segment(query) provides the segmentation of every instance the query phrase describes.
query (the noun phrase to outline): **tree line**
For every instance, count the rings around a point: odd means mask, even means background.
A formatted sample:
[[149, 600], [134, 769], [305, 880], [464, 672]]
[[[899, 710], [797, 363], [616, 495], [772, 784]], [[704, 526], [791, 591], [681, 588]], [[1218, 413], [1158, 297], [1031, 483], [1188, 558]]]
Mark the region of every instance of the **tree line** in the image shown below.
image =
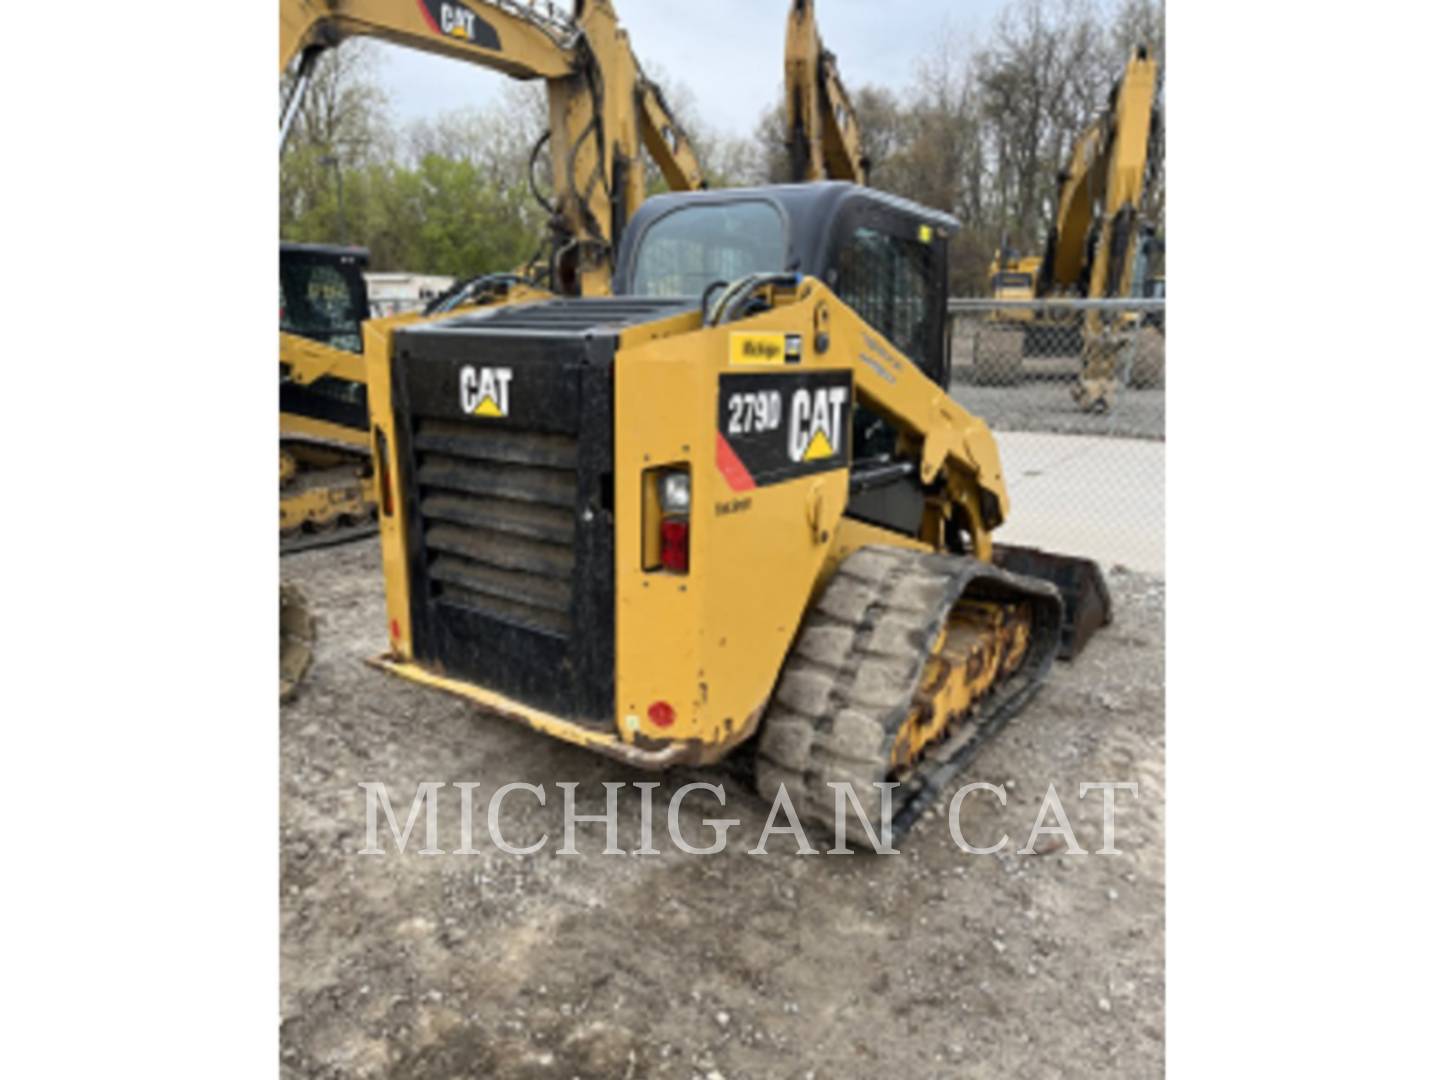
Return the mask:
[[[1002, 241], [1023, 253], [1041, 253], [1060, 171], [1078, 134], [1098, 115], [1132, 48], [1145, 44], [1164, 69], [1164, 0], [1012, 0], [977, 43], [951, 35], [933, 44], [907, 87], [850, 86], [875, 186], [952, 213], [962, 226], [951, 246], [953, 293], [984, 294], [990, 260]], [[516, 268], [534, 255], [544, 232], [545, 214], [531, 192], [530, 152], [547, 124], [543, 86], [533, 83], [508, 86], [499, 107], [458, 109], [397, 126], [377, 74], [377, 54], [368, 42], [352, 41], [321, 58], [281, 162], [281, 234], [286, 240], [350, 242], [370, 248], [372, 267], [464, 276]], [[748, 139], [731, 136], [707, 126], [693, 94], [654, 64], [647, 64], [700, 155], [712, 188], [787, 180], [783, 107], [779, 93]], [[1164, 228], [1163, 138], [1147, 216]]]

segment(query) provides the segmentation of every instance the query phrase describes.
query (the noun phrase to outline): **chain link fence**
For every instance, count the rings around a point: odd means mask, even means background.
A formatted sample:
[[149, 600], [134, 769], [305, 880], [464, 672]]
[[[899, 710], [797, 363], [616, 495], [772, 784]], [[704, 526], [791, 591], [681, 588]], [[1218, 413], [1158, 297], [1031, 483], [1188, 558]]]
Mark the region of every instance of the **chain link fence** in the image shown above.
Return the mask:
[[952, 396], [996, 431], [1011, 499], [1011, 515], [998, 537], [1005, 542], [1035, 545], [1151, 573], [1164, 572], [1165, 300], [1022, 300], [956, 299], [951, 301]]

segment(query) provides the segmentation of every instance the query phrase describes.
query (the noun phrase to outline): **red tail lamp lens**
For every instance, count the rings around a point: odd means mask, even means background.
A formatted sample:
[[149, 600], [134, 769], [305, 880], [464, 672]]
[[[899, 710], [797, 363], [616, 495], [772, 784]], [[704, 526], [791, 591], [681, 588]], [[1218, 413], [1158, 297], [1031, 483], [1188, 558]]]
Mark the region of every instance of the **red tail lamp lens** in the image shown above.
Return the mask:
[[663, 521], [661, 529], [661, 562], [663, 567], [671, 572], [688, 573], [689, 520], [672, 518]]
[[673, 708], [668, 702], [656, 701], [649, 706], [648, 715], [651, 722], [658, 727], [670, 727], [675, 721], [675, 712]]
[[379, 469], [379, 488], [382, 515], [388, 518], [394, 515], [394, 503], [388, 457], [388, 442], [382, 429], [377, 424], [374, 428], [375, 452]]

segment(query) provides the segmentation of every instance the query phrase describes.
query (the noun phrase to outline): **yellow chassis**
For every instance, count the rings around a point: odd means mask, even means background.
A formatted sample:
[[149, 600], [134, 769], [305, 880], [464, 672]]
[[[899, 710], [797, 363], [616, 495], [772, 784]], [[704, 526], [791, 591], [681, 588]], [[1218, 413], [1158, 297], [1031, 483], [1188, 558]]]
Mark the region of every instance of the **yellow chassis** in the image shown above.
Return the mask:
[[[375, 666], [432, 688], [445, 690], [537, 730], [643, 768], [717, 761], [754, 733], [774, 691], [783, 662], [811, 600], [844, 558], [861, 547], [876, 543], [930, 550], [944, 549], [943, 522], [956, 514], [966, 518], [976, 557], [989, 560], [992, 548], [982, 497], [991, 499], [998, 520], [1009, 512], [998, 452], [991, 432], [845, 306], [818, 279], [807, 278], [795, 288], [776, 293], [769, 312], [714, 328], [703, 328], [696, 312], [625, 330], [615, 358], [616, 676], [613, 729], [603, 730], [564, 719], [471, 683], [424, 668], [413, 659], [405, 517], [379, 516], [391, 647]], [[641, 473], [652, 463], [691, 463], [696, 507], [709, 507], [733, 498], [714, 462], [717, 378], [724, 372], [797, 370], [734, 363], [729, 345], [733, 335], [794, 333], [807, 342], [799, 368], [850, 369], [860, 403], [880, 411], [901, 431], [922, 483], [936, 487], [918, 537], [844, 518], [850, 472], [844, 467], [745, 493], [745, 513], [695, 517], [691, 559], [705, 569], [686, 578], [644, 572], [640, 546]], [[384, 441], [374, 449], [381, 469], [395, 484], [400, 474], [390, 388], [391, 329], [372, 322], [365, 326], [373, 427]], [[674, 723], [656, 727], [645, 705], [660, 700], [674, 705]]]

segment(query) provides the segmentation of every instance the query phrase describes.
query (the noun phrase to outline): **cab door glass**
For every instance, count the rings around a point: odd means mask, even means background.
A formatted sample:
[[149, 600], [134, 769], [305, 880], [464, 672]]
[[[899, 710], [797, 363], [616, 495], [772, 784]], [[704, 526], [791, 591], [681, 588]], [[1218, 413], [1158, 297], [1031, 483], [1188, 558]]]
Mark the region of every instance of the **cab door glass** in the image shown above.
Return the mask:
[[918, 240], [907, 239], [860, 225], [838, 252], [838, 272], [835, 291], [842, 300], [918, 365], [927, 369], [926, 359], [932, 302], [929, 247]]

